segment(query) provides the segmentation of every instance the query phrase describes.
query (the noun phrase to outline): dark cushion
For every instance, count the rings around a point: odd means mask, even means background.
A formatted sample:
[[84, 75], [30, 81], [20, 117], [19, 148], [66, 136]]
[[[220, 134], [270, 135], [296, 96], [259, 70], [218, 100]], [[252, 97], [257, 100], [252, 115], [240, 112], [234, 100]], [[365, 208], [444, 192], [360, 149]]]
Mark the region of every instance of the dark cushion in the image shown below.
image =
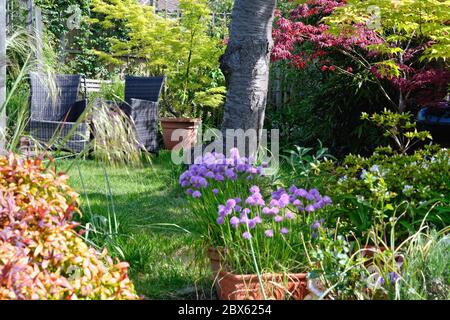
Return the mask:
[[69, 108], [69, 109], [67, 113], [60, 119], [60, 121], [65, 122], [77, 122], [85, 110], [86, 106], [86, 100], [81, 100], [76, 102]]
[[131, 99], [131, 104], [130, 109], [131, 117], [134, 123], [136, 132], [136, 136], [139, 143], [146, 151], [151, 152], [156, 152], [158, 147], [157, 141], [158, 129], [158, 102], [136, 99]]

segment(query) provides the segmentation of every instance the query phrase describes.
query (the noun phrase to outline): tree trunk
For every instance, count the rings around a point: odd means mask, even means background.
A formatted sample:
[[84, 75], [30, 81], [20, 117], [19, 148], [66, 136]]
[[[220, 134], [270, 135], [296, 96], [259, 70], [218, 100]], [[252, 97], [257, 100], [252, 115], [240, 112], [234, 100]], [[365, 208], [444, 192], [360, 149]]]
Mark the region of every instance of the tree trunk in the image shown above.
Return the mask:
[[[277, 0], [236, 0], [233, 9], [230, 30], [230, 37], [227, 49], [221, 60], [221, 69], [225, 76], [227, 85], [227, 92], [222, 129], [226, 143], [230, 143], [230, 139], [234, 140], [232, 144], [236, 147], [236, 137], [232, 137], [226, 134], [228, 129], [256, 130], [256, 148], [259, 144], [263, 127], [268, 89], [270, 55], [273, 44], [272, 35], [272, 24]], [[230, 144], [227, 144], [227, 152]]]
[[5, 132], [6, 128], [6, 106], [4, 105], [6, 98], [6, 0], [0, 0], [0, 154], [4, 154], [6, 142]]

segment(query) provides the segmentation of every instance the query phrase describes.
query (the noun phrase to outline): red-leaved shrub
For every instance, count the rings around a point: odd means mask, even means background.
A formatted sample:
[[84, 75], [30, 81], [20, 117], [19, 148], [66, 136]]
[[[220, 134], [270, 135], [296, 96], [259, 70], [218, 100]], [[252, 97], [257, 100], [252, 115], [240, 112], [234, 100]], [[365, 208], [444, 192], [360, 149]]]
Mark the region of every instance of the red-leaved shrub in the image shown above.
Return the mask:
[[138, 299], [133, 286], [127, 275], [128, 264], [124, 262], [114, 263], [105, 250], [101, 253], [88, 246], [74, 229], [77, 225], [72, 219], [73, 213], [79, 213], [78, 195], [66, 183], [67, 175], [57, 175], [53, 170], [45, 168], [40, 159], [23, 159], [11, 153], [7, 156], [0, 156], [0, 299]]

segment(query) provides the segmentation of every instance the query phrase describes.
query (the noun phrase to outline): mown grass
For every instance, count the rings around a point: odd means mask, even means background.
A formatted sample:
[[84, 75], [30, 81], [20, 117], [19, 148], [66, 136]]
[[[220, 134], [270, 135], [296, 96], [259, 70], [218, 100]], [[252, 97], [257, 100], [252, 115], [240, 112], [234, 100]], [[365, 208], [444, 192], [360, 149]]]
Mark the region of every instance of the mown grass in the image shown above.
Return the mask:
[[[69, 183], [80, 195], [82, 209], [84, 213], [83, 223], [89, 222], [93, 215], [100, 215], [106, 217], [112, 212], [112, 203], [119, 223], [119, 235], [115, 237], [114, 244], [120, 248], [126, 261], [130, 263], [130, 275], [139, 294], [149, 299], [180, 299], [185, 298], [194, 299], [198, 298], [207, 299], [212, 297], [211, 281], [208, 269], [194, 264], [194, 247], [195, 237], [190, 231], [194, 230], [193, 218], [182, 192], [177, 183], [177, 177], [182, 168], [174, 166], [170, 160], [170, 153], [163, 152], [158, 156], [154, 157], [152, 163], [144, 168], [119, 168], [105, 167], [100, 163], [93, 160], [78, 160], [79, 167], [76, 160], [60, 160], [55, 162], [56, 170], [69, 173]], [[106, 180], [105, 169], [111, 189], [109, 190]]]

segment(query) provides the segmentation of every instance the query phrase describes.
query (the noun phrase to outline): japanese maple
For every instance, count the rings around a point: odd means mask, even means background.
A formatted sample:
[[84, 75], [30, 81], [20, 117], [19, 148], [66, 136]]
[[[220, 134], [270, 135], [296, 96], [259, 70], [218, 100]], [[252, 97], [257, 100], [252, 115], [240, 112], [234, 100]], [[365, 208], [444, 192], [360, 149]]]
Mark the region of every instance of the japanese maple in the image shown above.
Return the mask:
[[[303, 68], [310, 63], [318, 64], [324, 72], [336, 71], [353, 77], [357, 76], [354, 70], [371, 75], [370, 81], [376, 82], [387, 99], [400, 111], [404, 111], [408, 102], [421, 105], [438, 101], [446, 95], [450, 76], [446, 63], [448, 43], [448, 27], [445, 22], [448, 21], [448, 7], [445, 11], [441, 3], [428, 3], [428, 8], [436, 8], [426, 12], [423, 5], [415, 7], [408, 1], [394, 1], [389, 0], [360, 2], [361, 1], [325, 0], [291, 1], [284, 1], [282, 8], [287, 9], [277, 11], [274, 32], [275, 44], [272, 55], [272, 61], [287, 60], [294, 68]], [[341, 66], [332, 64], [336, 54], [343, 55], [351, 59], [354, 65]], [[386, 82], [398, 92], [397, 101], [392, 97], [386, 87]]]

